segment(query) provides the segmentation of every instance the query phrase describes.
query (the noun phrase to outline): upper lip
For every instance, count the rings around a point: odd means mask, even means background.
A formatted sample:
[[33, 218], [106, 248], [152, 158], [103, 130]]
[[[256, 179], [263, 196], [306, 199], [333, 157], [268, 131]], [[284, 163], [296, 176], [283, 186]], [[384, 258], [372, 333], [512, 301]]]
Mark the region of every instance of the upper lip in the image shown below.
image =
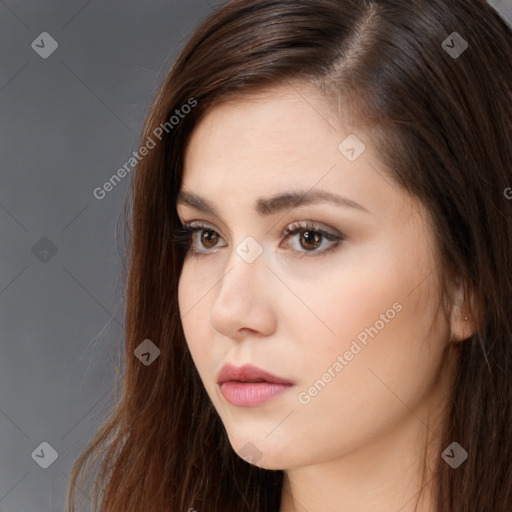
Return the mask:
[[287, 380], [277, 377], [266, 371], [251, 364], [246, 364], [240, 367], [237, 367], [231, 364], [227, 364], [222, 367], [219, 373], [217, 380], [218, 385], [228, 381], [241, 381], [246, 382], [251, 381], [260, 380], [272, 383], [285, 384], [291, 385], [293, 383]]

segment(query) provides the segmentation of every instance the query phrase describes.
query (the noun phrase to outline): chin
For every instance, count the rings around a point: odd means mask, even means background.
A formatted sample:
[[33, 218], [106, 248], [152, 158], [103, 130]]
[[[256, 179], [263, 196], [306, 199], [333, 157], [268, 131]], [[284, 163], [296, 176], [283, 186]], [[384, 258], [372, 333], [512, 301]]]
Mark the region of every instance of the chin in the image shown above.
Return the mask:
[[247, 462], [262, 469], [271, 470], [282, 470], [288, 467], [293, 466], [300, 462], [296, 460], [297, 458], [288, 444], [282, 445], [272, 444], [269, 440], [261, 439], [257, 439], [253, 436], [254, 441], [248, 441], [246, 436], [242, 439], [235, 436], [234, 440], [230, 436], [230, 440], [232, 448], [238, 456]]

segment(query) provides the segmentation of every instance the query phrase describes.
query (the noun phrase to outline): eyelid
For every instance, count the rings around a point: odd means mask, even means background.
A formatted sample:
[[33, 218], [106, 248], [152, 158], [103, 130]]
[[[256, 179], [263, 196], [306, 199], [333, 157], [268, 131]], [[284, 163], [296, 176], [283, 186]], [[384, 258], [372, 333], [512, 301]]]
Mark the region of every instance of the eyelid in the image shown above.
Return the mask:
[[[314, 225], [310, 227], [316, 231], [325, 231], [331, 235], [342, 238], [346, 238], [344, 234], [338, 230], [311, 218], [307, 217], [299, 221], [288, 222], [281, 229], [277, 228], [280, 234], [285, 234], [288, 229], [292, 229], [295, 227], [299, 227], [303, 229], [307, 229], [305, 224]], [[182, 220], [178, 217], [181, 227], [203, 227], [203, 229], [210, 229], [220, 234], [217, 228], [212, 224], [207, 221], [199, 220], [190, 220], [186, 218]]]

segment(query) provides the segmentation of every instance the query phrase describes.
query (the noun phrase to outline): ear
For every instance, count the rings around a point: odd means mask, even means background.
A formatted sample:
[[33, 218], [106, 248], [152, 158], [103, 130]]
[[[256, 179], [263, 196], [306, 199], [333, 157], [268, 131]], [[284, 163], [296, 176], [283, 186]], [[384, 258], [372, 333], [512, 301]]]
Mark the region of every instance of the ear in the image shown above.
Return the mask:
[[469, 297], [461, 280], [459, 278], [452, 289], [450, 309], [450, 340], [456, 342], [461, 342], [467, 339], [473, 335], [475, 331], [475, 323], [472, 297]]

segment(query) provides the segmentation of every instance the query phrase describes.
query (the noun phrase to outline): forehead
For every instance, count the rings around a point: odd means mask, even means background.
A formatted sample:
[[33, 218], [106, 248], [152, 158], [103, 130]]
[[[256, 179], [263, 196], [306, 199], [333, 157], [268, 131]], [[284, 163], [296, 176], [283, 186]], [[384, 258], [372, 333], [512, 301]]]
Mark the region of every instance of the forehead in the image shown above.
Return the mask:
[[[194, 129], [185, 149], [182, 181], [190, 188], [225, 186], [234, 181], [242, 180], [246, 182], [256, 181], [278, 186], [280, 182], [289, 183], [289, 179], [300, 180], [311, 185], [324, 174], [328, 174], [331, 181], [346, 162], [339, 150], [340, 144], [354, 129], [344, 125], [337, 119], [320, 93], [309, 85], [291, 85], [278, 87], [225, 102], [212, 108]], [[357, 174], [368, 157], [363, 155], [358, 160], [350, 163], [351, 169]], [[333, 166], [337, 166], [336, 172], [328, 172]]]

